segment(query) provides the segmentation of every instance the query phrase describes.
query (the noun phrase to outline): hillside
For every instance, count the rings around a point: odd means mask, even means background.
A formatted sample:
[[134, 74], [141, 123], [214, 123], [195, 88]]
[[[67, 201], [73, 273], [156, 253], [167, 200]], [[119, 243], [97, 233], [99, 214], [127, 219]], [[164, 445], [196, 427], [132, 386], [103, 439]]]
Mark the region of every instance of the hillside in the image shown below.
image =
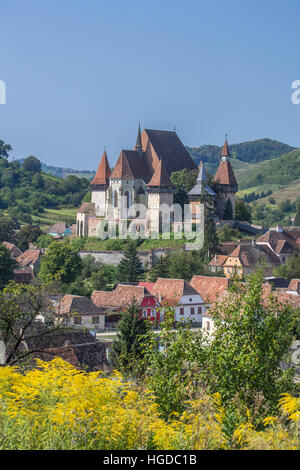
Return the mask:
[[[70, 175], [72, 175], [76, 176], [80, 178], [82, 177], [91, 180], [95, 173], [95, 171], [91, 170], [77, 170], [70, 168], [66, 168], [49, 165], [46, 164], [41, 162], [41, 168], [42, 172], [60, 178], [65, 178]], [[25, 159], [23, 158], [22, 158], [17, 160], [22, 165]]]
[[[280, 142], [266, 138], [264, 139], [260, 139], [253, 141], [230, 145], [230, 151], [234, 169], [245, 169], [247, 172], [247, 164], [255, 164], [269, 159], [277, 158], [283, 154], [293, 151], [295, 148], [281, 142]], [[221, 147], [210, 145], [204, 145], [197, 147], [186, 147], [195, 161], [198, 165], [201, 159], [204, 162], [208, 172], [213, 174], [216, 171], [220, 161]]]

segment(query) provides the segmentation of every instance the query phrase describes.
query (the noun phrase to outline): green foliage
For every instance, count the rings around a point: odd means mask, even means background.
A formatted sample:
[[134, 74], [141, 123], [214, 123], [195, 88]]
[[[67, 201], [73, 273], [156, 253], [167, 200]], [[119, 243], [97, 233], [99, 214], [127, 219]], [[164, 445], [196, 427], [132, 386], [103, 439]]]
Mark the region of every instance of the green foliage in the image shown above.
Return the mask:
[[203, 382], [211, 393], [219, 392], [225, 402], [235, 396], [245, 406], [254, 411], [256, 406], [262, 418], [266, 410], [275, 411], [281, 393], [286, 392], [292, 389], [292, 370], [285, 371], [279, 368], [279, 363], [288, 352], [293, 340], [292, 330], [294, 325], [292, 310], [289, 306], [278, 301], [275, 293], [271, 293], [267, 298], [262, 299], [262, 291], [263, 275], [261, 270], [248, 277], [246, 284], [237, 279], [230, 289], [230, 295], [210, 308], [210, 314], [214, 321], [215, 329], [211, 335], [203, 372]]
[[247, 204], [242, 200], [237, 198], [235, 202], [234, 217], [235, 220], [246, 221], [250, 222], [251, 220], [251, 209], [249, 205]]
[[41, 165], [40, 160], [33, 156], [28, 156], [30, 157], [25, 158], [23, 164], [23, 170], [29, 173], [34, 174], [39, 173], [41, 170]]
[[27, 226], [22, 227], [20, 231], [16, 234], [17, 244], [20, 250], [23, 251], [27, 250], [29, 246], [29, 243], [32, 243], [36, 241], [42, 234], [42, 232], [39, 227], [33, 227], [29, 225], [25, 225]]
[[118, 324], [118, 331], [117, 336], [113, 344], [112, 353], [112, 359], [114, 366], [118, 368], [122, 373], [137, 376], [142, 373], [144, 366], [145, 344], [150, 327], [148, 321], [139, 317], [138, 305], [133, 301], [126, 311], [124, 313]]
[[223, 226], [217, 229], [217, 236], [220, 243], [223, 243], [227, 241], [236, 241], [240, 239], [241, 238], [241, 234], [238, 230], [233, 228], [229, 225], [228, 224], [224, 224]]
[[216, 226], [213, 217], [213, 213], [206, 205], [204, 213], [204, 242], [202, 250], [203, 254], [208, 262], [211, 258], [216, 252], [218, 248], [218, 243], [219, 243], [217, 235]]
[[296, 253], [287, 259], [286, 263], [274, 269], [274, 273], [276, 276], [283, 277], [289, 281], [293, 278], [300, 278], [300, 248]]
[[225, 220], [233, 220], [233, 209], [232, 204], [230, 199], [228, 198], [225, 205], [224, 209], [223, 218]]
[[133, 282], [138, 281], [141, 277], [144, 271], [140, 260], [137, 254], [137, 243], [134, 241], [128, 241], [124, 253], [124, 257], [119, 264], [117, 273], [117, 277], [119, 281], [124, 282]]
[[189, 200], [188, 199], [187, 193], [195, 186], [197, 177], [198, 171], [197, 169], [193, 170], [183, 169], [183, 170], [172, 173], [170, 178], [172, 183], [174, 187], [174, 203], [179, 204], [184, 208], [184, 204], [188, 204]]
[[75, 252], [67, 241], [60, 242], [54, 241], [48, 248], [46, 254], [42, 257], [41, 268], [39, 274], [40, 279], [45, 282], [51, 282], [55, 280], [64, 284], [69, 284], [73, 282], [80, 273], [82, 268], [82, 262], [76, 251]]
[[49, 234], [43, 234], [39, 236], [36, 241], [36, 246], [37, 244], [38, 248], [46, 248], [54, 241], [52, 236]]
[[15, 266], [16, 268], [16, 262], [12, 259], [11, 259], [9, 251], [6, 248], [1, 242], [0, 244], [0, 289], [3, 289], [8, 282], [13, 279], [13, 272]]
[[205, 272], [203, 253], [200, 251], [186, 251], [183, 250], [179, 251], [171, 252], [168, 256], [169, 269], [167, 277], [171, 278], [184, 279], [189, 281], [193, 275], [197, 274], [201, 274]]
[[8, 159], [9, 153], [12, 149], [12, 148], [9, 144], [5, 144], [5, 142], [1, 140], [0, 141], [0, 157]]
[[159, 278], [169, 278], [170, 266], [169, 258], [170, 257], [161, 255], [152, 268], [150, 269], [148, 277], [149, 277], [149, 280], [154, 282]]
[[0, 241], [6, 241], [10, 242], [14, 241], [15, 233], [16, 227], [17, 229], [17, 224], [13, 221], [10, 219], [6, 217], [0, 217]]
[[296, 201], [296, 214], [294, 222], [295, 227], [296, 226], [300, 226], [300, 199]]

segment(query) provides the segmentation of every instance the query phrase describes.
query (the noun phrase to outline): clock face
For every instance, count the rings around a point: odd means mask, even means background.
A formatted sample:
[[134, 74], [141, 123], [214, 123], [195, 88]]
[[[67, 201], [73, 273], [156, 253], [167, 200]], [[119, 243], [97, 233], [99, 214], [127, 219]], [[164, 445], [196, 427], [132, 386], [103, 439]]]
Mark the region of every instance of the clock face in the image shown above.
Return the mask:
[[225, 161], [223, 162], [227, 161], [227, 157], [226, 156], [222, 156], [222, 161]]

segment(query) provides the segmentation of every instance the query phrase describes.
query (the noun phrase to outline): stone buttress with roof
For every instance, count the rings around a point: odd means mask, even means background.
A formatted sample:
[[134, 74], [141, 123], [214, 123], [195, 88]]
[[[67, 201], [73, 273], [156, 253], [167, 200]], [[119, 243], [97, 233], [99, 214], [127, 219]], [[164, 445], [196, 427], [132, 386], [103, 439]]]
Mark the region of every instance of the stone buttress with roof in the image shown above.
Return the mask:
[[[97, 236], [97, 230], [100, 220], [113, 221], [119, 224], [123, 221], [138, 219], [137, 223], [148, 233], [154, 232], [158, 233], [162, 232], [163, 217], [160, 208], [161, 204], [171, 208], [173, 204], [173, 196], [174, 190], [170, 179], [171, 173], [185, 169], [192, 170], [198, 169], [196, 164], [180, 140], [175, 131], [167, 131], [144, 129], [142, 133], [139, 125], [136, 143], [133, 150], [121, 150], [115, 166], [111, 172], [106, 150], [103, 154], [95, 176], [91, 182], [91, 202], [82, 204], [78, 210], [76, 232], [77, 236]], [[233, 207], [237, 185], [229, 159], [227, 139], [222, 151], [222, 160], [216, 174], [215, 179], [221, 192], [225, 195], [220, 203], [215, 203], [221, 217], [227, 198], [231, 198]], [[189, 195], [190, 201], [198, 200], [205, 190], [214, 200], [218, 197], [208, 185], [204, 167], [201, 161], [197, 185], [192, 189]], [[145, 206], [146, 213], [142, 212]]]

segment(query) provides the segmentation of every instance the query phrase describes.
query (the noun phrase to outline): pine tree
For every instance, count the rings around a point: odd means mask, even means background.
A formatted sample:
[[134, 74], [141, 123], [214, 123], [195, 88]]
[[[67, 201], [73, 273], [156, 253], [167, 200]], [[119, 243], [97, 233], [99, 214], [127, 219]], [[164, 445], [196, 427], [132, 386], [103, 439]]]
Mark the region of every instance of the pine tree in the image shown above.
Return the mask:
[[163, 256], [161, 255], [154, 266], [151, 269], [149, 275], [149, 280], [154, 282], [159, 278], [168, 278], [169, 276], [170, 265], [168, 256]]
[[124, 252], [124, 257], [119, 264], [117, 272], [117, 277], [120, 282], [135, 282], [139, 280], [144, 271], [142, 265], [141, 261], [137, 254], [136, 246], [136, 242], [132, 241], [129, 241], [127, 246]]
[[226, 202], [223, 215], [223, 219], [226, 220], [233, 220], [233, 209], [232, 204], [230, 199], [228, 198]]
[[207, 207], [205, 207], [204, 218], [204, 242], [202, 250], [204, 257], [210, 260], [211, 256], [217, 251], [218, 245], [218, 238], [215, 224], [212, 211]]
[[145, 336], [150, 329], [150, 325], [147, 321], [139, 317], [138, 306], [134, 300], [124, 314], [118, 324], [118, 333], [112, 348], [112, 356], [113, 365], [124, 374], [130, 374], [133, 372], [137, 375], [143, 371], [144, 343], [145, 339], [144, 334]]

